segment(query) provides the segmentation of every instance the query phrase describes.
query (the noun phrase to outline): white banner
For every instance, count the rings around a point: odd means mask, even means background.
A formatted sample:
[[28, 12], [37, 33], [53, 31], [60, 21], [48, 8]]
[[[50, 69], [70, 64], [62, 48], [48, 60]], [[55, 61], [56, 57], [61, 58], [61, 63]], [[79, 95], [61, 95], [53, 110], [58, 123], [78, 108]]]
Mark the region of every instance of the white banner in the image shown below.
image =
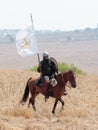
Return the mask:
[[35, 36], [34, 35], [34, 31], [32, 27], [32, 26], [29, 27], [21, 31], [16, 34], [16, 45], [19, 56], [20, 55], [24, 57], [31, 55], [36, 54], [38, 53], [38, 49]]

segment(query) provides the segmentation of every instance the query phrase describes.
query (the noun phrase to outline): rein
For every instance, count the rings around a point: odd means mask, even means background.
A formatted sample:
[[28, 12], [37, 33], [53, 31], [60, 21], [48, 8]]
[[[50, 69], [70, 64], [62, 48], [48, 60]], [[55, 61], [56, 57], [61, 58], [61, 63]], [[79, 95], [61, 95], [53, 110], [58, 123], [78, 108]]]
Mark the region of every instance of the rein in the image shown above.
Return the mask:
[[[67, 85], [67, 83], [64, 79], [64, 78], [63, 74], [65, 73], [61, 73], [62, 80], [64, 84], [65, 85], [69, 87], [71, 90], [71, 86], [69, 85]], [[67, 79], [69, 79], [69, 75], [67, 75]]]
[[64, 73], [61, 73], [61, 75], [64, 85], [66, 85], [66, 83], [63, 76]]

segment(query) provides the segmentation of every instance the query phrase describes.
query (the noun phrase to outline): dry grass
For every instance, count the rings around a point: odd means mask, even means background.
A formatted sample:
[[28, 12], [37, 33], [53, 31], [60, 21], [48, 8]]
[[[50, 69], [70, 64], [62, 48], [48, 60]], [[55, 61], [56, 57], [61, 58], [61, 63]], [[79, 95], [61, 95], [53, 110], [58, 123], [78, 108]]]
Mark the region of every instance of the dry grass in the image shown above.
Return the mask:
[[52, 98], [49, 99], [48, 102], [44, 102], [44, 98], [42, 95], [38, 95], [36, 99], [36, 106], [37, 110], [35, 113], [32, 108], [32, 107], [28, 108], [27, 105], [28, 102], [23, 106], [20, 105], [19, 102], [20, 101], [24, 91], [25, 85], [27, 81], [28, 78], [33, 77], [37, 77], [38, 75], [39, 74], [33, 72], [24, 70], [22, 71], [4, 69], [5, 70], [1, 69], [3, 70], [0, 70], [0, 130], [51, 130], [97, 130], [98, 128], [98, 76], [90, 75], [78, 75], [77, 78], [77, 84], [78, 88], [72, 89], [67, 88], [68, 94], [67, 96], [63, 97], [63, 98], [65, 102], [65, 106], [63, 111], [59, 111], [61, 110], [61, 105], [59, 102], [56, 109], [56, 114], [54, 115], [51, 114], [52, 106], [53, 108], [54, 99]]

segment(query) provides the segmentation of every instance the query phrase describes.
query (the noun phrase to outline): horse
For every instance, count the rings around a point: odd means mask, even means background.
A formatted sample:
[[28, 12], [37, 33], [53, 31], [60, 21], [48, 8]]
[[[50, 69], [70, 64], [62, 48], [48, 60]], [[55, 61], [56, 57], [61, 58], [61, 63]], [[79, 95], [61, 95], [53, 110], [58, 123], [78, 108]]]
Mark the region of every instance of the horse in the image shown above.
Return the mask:
[[[49, 90], [51, 93], [51, 95], [50, 96], [54, 98], [55, 98], [54, 107], [53, 105], [52, 113], [55, 114], [55, 111], [58, 101], [60, 101], [62, 105], [62, 110], [64, 107], [64, 102], [62, 98], [61, 98], [64, 94], [65, 90], [65, 86], [66, 87], [68, 80], [72, 88], [76, 88], [77, 84], [76, 86], [76, 79], [73, 71], [71, 70], [68, 71], [64, 72], [58, 74], [56, 78], [57, 82], [57, 85], [53, 87], [54, 86], [50, 85]], [[26, 102], [28, 98], [29, 94], [30, 91], [31, 95], [31, 98], [29, 100], [29, 104], [28, 104], [29, 106], [31, 102], [32, 105], [34, 110], [36, 111], [35, 103], [35, 99], [38, 94], [41, 93], [43, 96], [44, 94], [44, 87], [41, 87], [35, 84], [35, 83], [37, 79], [29, 78], [27, 82], [23, 96], [21, 102], [22, 103]]]

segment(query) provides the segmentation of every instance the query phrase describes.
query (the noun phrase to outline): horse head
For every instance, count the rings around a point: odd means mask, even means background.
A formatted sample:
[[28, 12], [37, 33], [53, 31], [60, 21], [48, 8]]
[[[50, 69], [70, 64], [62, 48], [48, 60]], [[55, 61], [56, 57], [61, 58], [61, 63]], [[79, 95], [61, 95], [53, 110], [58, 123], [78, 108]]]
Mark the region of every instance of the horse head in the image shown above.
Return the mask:
[[71, 70], [69, 70], [68, 73], [68, 79], [70, 83], [73, 88], [76, 88], [76, 81], [74, 72]]
[[76, 88], [76, 81], [74, 72], [71, 70], [70, 70], [66, 72], [63, 72], [63, 79], [66, 80], [66, 83], [68, 80], [71, 85], [71, 87]]

